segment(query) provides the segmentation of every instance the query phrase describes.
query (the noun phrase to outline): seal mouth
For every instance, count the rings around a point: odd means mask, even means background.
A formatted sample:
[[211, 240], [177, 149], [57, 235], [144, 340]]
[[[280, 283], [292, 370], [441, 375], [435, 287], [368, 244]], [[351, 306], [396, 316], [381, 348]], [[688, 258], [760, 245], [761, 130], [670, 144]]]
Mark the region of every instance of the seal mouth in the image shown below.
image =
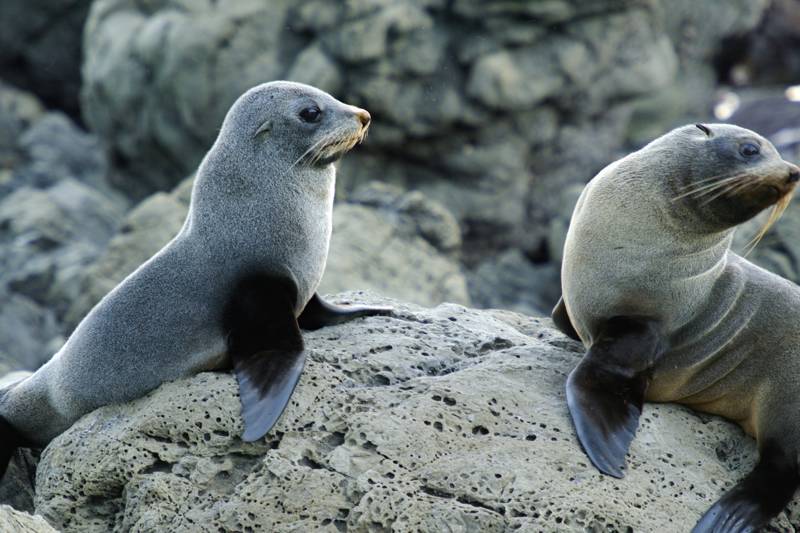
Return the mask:
[[362, 121], [360, 126], [355, 130], [352, 124], [347, 124], [328, 133], [312, 145], [294, 164], [302, 162], [312, 166], [324, 166], [339, 160], [345, 154], [357, 145], [361, 143], [366, 138], [369, 125], [369, 120], [365, 123]]
[[791, 169], [788, 178], [782, 173], [769, 172], [759, 173], [747, 172], [730, 175], [723, 174], [710, 177], [682, 187], [682, 191], [673, 198], [673, 202], [683, 198], [692, 198], [698, 200], [702, 207], [722, 197], [741, 202], [743, 207], [747, 204], [754, 214], [772, 205], [769, 217], [754, 237], [745, 247], [745, 255], [749, 254], [761, 240], [767, 232], [781, 216], [791, 202], [800, 174]]

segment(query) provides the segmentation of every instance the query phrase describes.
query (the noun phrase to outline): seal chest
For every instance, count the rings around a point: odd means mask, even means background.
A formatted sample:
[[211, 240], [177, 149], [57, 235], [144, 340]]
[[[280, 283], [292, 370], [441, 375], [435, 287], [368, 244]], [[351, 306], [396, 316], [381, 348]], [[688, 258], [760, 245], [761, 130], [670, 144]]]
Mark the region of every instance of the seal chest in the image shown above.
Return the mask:
[[260, 438], [276, 423], [297, 384], [304, 365], [305, 351], [300, 329], [314, 329], [361, 317], [389, 314], [389, 308], [331, 305], [315, 294], [324, 270], [329, 245], [335, 180], [334, 163], [363, 139], [371, 119], [366, 111], [340, 102], [314, 87], [288, 82], [274, 82], [256, 86], [238, 98], [227, 114], [218, 137], [198, 169], [186, 223], [174, 239], [115, 288], [88, 314], [58, 353], [30, 377], [4, 390], [0, 403], [0, 422], [7, 438], [0, 444], [0, 469], [4, 469], [15, 446], [43, 446], [81, 416], [102, 405], [136, 399], [163, 383], [219, 366], [227, 361], [232, 363], [240, 389], [246, 441]]
[[800, 481], [797, 462], [800, 449], [800, 383], [785, 378], [800, 373], [800, 359], [795, 355], [800, 338], [796, 325], [800, 319], [800, 288], [750, 263], [729, 249], [734, 227], [773, 205], [772, 222], [788, 204], [800, 175], [798, 167], [782, 160], [772, 145], [757, 134], [735, 126], [718, 124], [680, 127], [606, 168], [588, 184], [576, 207], [567, 236], [562, 272], [563, 297], [552, 313], [555, 323], [567, 334], [582, 341], [589, 351], [567, 380], [567, 402], [581, 445], [595, 466], [605, 474], [622, 478], [626, 453], [633, 438], [645, 400], [682, 402], [698, 410], [729, 417], [758, 439], [760, 459], [755, 470], [717, 502], [699, 521], [694, 531], [751, 531], [765, 524], [789, 502]]

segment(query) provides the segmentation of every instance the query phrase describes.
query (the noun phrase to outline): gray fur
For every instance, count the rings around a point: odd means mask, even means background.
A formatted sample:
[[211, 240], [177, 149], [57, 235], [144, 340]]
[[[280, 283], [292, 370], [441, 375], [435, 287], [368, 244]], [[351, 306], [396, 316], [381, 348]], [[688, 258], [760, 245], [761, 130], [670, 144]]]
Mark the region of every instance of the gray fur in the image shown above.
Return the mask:
[[[83, 415], [104, 404], [129, 401], [145, 394], [163, 383], [226, 363], [225, 344], [221, 327], [222, 310], [235, 282], [251, 270], [288, 275], [298, 284], [297, 316], [315, 292], [324, 270], [330, 240], [335, 171], [333, 164], [314, 164], [312, 155], [331, 156], [350, 148], [364, 134], [358, 115], [366, 112], [342, 103], [313, 87], [287, 82], [273, 82], [254, 87], [239, 98], [227, 114], [218, 137], [198, 169], [189, 212], [182, 230], [170, 243], [113, 289], [82, 321], [60, 351], [29, 378], [10, 389], [0, 401], [0, 414], [29, 440], [44, 445]], [[297, 113], [314, 103], [323, 111], [320, 122], [312, 124], [301, 121]], [[323, 138], [341, 141], [335, 148], [324, 149]]]
[[[726, 196], [709, 203], [691, 197], [677, 198], [682, 188], [722, 172], [723, 176], [745, 170], [764, 182], [784, 188], [791, 165], [783, 161], [770, 143], [753, 132], [731, 125], [711, 124], [711, 138], [694, 126], [679, 128], [602, 170], [586, 187], [576, 206], [566, 241], [562, 275], [564, 301], [573, 325], [587, 348], [592, 344], [603, 321], [617, 315], [654, 317], [659, 323], [670, 348], [657, 364], [646, 400], [677, 402], [739, 422], [748, 433], [760, 439], [775, 438], [793, 454], [800, 450], [800, 401], [796, 376], [800, 374], [800, 359], [796, 355], [800, 341], [800, 287], [748, 262], [729, 249], [735, 225], [756, 213], [736, 213], [740, 205]], [[731, 147], [757, 140], [764, 156], [754, 164], [735, 158]]]

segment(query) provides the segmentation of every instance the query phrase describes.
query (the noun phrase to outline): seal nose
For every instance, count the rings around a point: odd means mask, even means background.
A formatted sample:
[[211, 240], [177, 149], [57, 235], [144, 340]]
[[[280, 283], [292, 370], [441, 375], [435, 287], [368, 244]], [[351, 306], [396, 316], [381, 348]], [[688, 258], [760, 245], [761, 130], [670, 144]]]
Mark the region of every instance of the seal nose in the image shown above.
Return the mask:
[[367, 127], [371, 121], [371, 116], [369, 112], [363, 109], [359, 109], [356, 111], [356, 115], [361, 123], [363, 127]]
[[794, 183], [800, 180], [800, 168], [793, 164], [789, 164], [789, 168], [788, 183]]

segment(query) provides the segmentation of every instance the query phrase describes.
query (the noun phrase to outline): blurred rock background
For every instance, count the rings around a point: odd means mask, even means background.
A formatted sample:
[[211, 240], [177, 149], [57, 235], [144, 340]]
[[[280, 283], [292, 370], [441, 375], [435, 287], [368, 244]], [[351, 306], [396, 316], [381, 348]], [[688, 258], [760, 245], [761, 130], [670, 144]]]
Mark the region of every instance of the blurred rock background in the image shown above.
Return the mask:
[[[674, 126], [690, 121], [731, 120], [770, 136], [791, 160], [798, 158], [800, 105], [786, 98], [784, 89], [800, 80], [800, 3], [796, 0], [508, 0], [352, 0], [348, 1], [174, 0], [2, 0], [0, 10], [0, 366], [34, 369], [51, 355], [94, 303], [177, 232], [187, 209], [193, 171], [212, 142], [228, 107], [247, 87], [277, 78], [311, 83], [373, 113], [369, 139], [340, 163], [333, 243], [323, 291], [365, 289], [427, 306], [448, 301], [476, 306], [509, 308], [529, 314], [547, 313], [559, 294], [558, 266], [569, 217], [582, 185], [606, 164]], [[750, 257], [794, 280], [800, 273], [800, 211], [792, 208]]]

